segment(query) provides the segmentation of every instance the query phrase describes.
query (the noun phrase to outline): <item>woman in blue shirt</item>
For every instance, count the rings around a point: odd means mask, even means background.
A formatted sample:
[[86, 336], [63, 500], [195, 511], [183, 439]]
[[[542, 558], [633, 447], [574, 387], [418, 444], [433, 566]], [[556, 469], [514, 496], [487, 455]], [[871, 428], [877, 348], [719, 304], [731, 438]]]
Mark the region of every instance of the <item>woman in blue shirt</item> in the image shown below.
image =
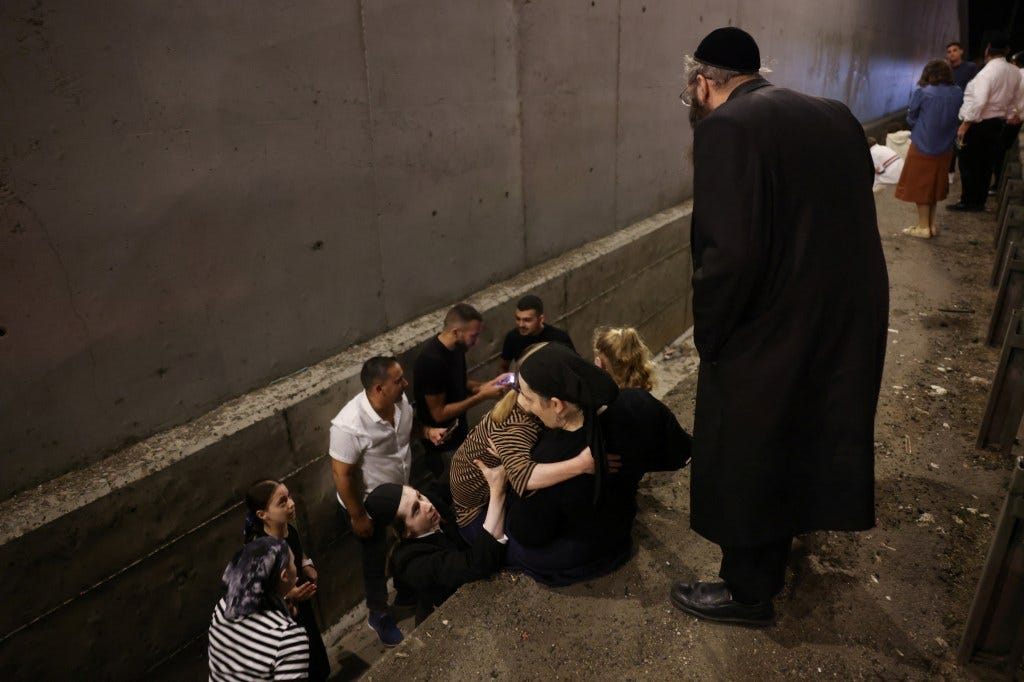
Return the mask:
[[908, 235], [924, 238], [936, 237], [939, 232], [935, 224], [936, 203], [947, 198], [949, 188], [948, 171], [959, 121], [958, 114], [963, 98], [963, 91], [954, 84], [952, 69], [944, 60], [932, 60], [925, 66], [908, 108], [907, 121], [911, 129], [911, 143], [895, 193], [896, 198], [917, 204], [919, 218], [918, 223], [903, 230]]

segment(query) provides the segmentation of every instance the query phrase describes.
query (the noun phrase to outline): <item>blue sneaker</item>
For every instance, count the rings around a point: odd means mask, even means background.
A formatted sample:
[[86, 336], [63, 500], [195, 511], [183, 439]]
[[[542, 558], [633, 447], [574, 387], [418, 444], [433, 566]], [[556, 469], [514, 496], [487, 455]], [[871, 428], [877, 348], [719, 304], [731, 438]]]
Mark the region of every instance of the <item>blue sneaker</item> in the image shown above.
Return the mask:
[[395, 646], [402, 642], [404, 638], [400, 630], [395, 623], [388, 612], [384, 611], [371, 611], [368, 617], [367, 624], [377, 635], [381, 643], [390, 647]]

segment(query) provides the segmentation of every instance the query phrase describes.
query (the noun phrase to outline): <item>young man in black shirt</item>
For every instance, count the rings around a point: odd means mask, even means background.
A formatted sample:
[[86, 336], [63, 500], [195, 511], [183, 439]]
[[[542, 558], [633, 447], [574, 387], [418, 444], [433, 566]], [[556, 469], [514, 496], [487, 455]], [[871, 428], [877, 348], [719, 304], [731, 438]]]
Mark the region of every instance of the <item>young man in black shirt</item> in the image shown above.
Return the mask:
[[427, 341], [415, 362], [413, 376], [413, 387], [418, 420], [427, 427], [448, 427], [452, 431], [439, 446], [427, 440], [423, 441], [428, 468], [446, 484], [451, 457], [465, 439], [469, 430], [465, 413], [472, 407], [487, 400], [497, 399], [508, 389], [498, 384], [496, 378], [488, 382], [468, 381], [465, 357], [466, 352], [478, 342], [482, 328], [482, 316], [476, 309], [466, 303], [459, 303], [449, 310], [444, 319], [444, 327], [441, 333]]
[[502, 372], [508, 371], [512, 362], [517, 360], [528, 347], [534, 344], [544, 342], [555, 342], [560, 343], [576, 351], [571, 339], [566, 332], [554, 326], [545, 324], [542, 299], [534, 295], [526, 295], [517, 304], [515, 313], [516, 327], [508, 332], [504, 340], [501, 356]]

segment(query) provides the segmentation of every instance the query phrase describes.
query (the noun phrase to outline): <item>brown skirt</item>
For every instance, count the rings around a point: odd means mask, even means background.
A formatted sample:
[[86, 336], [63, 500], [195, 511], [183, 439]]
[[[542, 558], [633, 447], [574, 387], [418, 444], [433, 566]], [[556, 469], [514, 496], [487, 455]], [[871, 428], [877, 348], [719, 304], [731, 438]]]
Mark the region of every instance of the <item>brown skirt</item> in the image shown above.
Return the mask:
[[938, 156], [930, 156], [919, 152], [911, 142], [895, 192], [895, 198], [918, 204], [932, 204], [945, 199], [948, 195], [948, 174], [953, 150]]

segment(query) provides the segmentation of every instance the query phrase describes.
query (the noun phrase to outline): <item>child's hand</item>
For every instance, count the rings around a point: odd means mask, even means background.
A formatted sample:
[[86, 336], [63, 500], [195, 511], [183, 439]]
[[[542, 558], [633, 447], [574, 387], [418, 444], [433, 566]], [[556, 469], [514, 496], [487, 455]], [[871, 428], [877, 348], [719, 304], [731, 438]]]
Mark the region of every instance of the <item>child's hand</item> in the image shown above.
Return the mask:
[[317, 588], [315, 583], [308, 582], [292, 588], [287, 595], [287, 599], [296, 602], [306, 601], [315, 596]]

